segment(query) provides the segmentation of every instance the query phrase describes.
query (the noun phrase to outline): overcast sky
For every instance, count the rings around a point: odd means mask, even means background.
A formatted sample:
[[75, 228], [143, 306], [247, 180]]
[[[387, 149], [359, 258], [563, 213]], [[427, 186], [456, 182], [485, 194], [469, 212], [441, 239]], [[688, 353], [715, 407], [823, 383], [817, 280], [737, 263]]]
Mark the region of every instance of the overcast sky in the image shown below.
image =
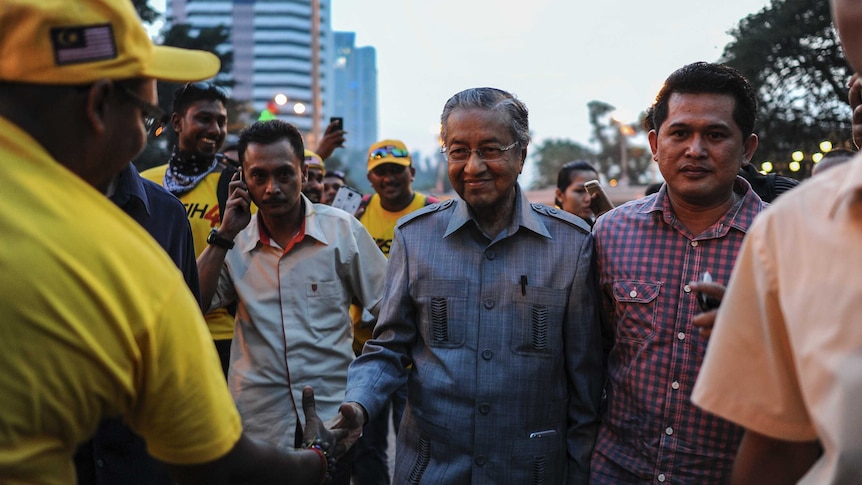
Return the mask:
[[716, 61], [731, 38], [726, 34], [740, 19], [767, 6], [768, 0], [724, 0], [712, 3], [701, 0], [532, 0], [525, 2], [490, 0], [332, 0], [332, 29], [357, 32], [357, 46], [374, 46], [377, 53], [380, 137], [402, 138], [410, 147], [429, 151], [436, 144], [440, 112], [446, 100], [461, 89], [487, 85], [513, 92], [528, 106], [534, 144], [548, 138], [568, 138], [586, 144], [590, 143], [590, 128], [586, 103], [592, 100], [604, 101], [618, 108], [617, 118], [634, 121], [642, 110], [651, 104], [663, 81], [675, 69], [693, 61]]

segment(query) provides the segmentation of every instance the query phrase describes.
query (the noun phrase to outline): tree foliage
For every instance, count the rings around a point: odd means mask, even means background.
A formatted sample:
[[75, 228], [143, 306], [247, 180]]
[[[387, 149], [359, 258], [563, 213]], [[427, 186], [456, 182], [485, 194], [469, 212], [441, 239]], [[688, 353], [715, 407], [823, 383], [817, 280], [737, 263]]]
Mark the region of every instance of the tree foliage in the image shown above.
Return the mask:
[[754, 159], [756, 165], [765, 160], [770, 160], [780, 165], [789, 160], [792, 151], [801, 150], [807, 154], [816, 152], [821, 141], [830, 140], [834, 146], [850, 146], [850, 110], [847, 101], [847, 82], [851, 73], [841, 51], [837, 35], [831, 22], [828, 0], [773, 0], [771, 4], [759, 12], [746, 16], [730, 33], [734, 40], [726, 46], [720, 61], [738, 69], [748, 78], [756, 90], [759, 104], [757, 132], [760, 138], [760, 144]]
[[537, 148], [533, 156], [536, 166], [536, 173], [531, 183], [531, 189], [537, 189], [555, 185], [558, 172], [563, 165], [571, 161], [582, 159], [588, 161], [594, 165], [596, 161], [596, 156], [590, 149], [570, 140], [549, 139], [544, 141]]

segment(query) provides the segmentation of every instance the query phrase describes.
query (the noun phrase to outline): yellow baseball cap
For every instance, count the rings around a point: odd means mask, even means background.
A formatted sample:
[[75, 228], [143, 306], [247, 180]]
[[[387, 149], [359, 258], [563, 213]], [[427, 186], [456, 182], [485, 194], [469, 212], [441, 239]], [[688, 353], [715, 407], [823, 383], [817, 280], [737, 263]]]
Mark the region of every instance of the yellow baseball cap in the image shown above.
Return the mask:
[[140, 77], [177, 82], [198, 81], [216, 76], [220, 66], [219, 58], [208, 52], [154, 45], [148, 35], [130, 0], [2, 0], [0, 13], [0, 80], [25, 83], [70, 85], [87, 84], [100, 79], [126, 79]]
[[392, 163], [408, 167], [411, 165], [411, 158], [406, 146], [402, 141], [393, 139], [387, 139], [375, 143], [369, 148], [368, 155], [368, 173], [381, 164]]
[[316, 168], [320, 170], [324, 175], [326, 172], [324, 166], [324, 162], [320, 156], [311, 150], [305, 149], [304, 154], [304, 162], [306, 167], [311, 168]]

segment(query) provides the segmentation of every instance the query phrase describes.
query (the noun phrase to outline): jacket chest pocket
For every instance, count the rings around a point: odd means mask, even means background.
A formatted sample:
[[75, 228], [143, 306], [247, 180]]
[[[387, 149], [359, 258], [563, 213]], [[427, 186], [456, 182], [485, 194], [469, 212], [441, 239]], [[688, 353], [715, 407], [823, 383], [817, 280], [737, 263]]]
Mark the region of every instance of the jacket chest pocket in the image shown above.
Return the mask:
[[632, 280], [618, 280], [613, 283], [613, 295], [617, 310], [617, 317], [615, 334], [616, 340], [635, 342], [642, 342], [652, 337], [655, 330], [655, 321], [658, 308], [657, 299], [660, 293], [661, 283]]
[[512, 351], [516, 354], [538, 356], [556, 356], [563, 349], [562, 334], [562, 328], [568, 295], [565, 290], [532, 286], [528, 287], [523, 292], [521, 285], [512, 285], [512, 298], [516, 317], [512, 331]]
[[464, 322], [468, 321], [467, 310], [467, 300], [468, 282], [464, 280], [421, 280], [416, 282], [413, 296], [416, 302], [419, 313], [420, 331], [426, 344], [430, 347], [445, 348], [453, 348], [462, 346], [465, 340], [466, 330]]

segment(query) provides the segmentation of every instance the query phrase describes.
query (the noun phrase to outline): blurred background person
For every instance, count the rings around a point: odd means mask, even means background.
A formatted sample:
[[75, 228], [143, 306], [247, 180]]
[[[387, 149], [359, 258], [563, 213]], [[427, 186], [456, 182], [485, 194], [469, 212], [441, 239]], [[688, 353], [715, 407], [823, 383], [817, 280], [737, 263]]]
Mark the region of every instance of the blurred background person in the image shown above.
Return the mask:
[[325, 173], [323, 180], [323, 198], [322, 203], [329, 205], [331, 205], [334, 200], [337, 193], [340, 188], [345, 185], [345, 176], [344, 172], [338, 170], [334, 170]]
[[583, 219], [592, 227], [594, 220], [594, 214], [590, 206], [592, 199], [584, 186], [586, 181], [599, 179], [598, 171], [588, 162], [581, 159], [564, 164], [558, 174], [555, 195], [555, 203], [558, 207]]
[[323, 200], [323, 180], [326, 173], [323, 160], [317, 153], [307, 149], [304, 149], [304, 164], [307, 171], [307, 175], [302, 184], [302, 194], [306, 196], [312, 203], [321, 203]]

